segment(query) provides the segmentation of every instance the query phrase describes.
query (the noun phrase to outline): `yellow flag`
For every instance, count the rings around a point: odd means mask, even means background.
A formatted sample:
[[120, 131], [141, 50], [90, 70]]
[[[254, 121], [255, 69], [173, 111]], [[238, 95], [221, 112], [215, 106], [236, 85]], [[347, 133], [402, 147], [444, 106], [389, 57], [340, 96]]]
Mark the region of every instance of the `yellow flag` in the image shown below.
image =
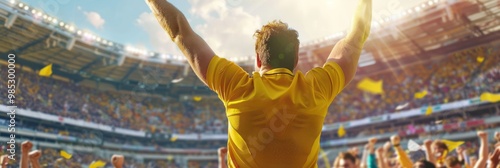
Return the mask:
[[483, 101], [487, 101], [493, 103], [499, 102], [500, 100], [500, 94], [494, 94], [489, 92], [485, 92], [480, 95], [480, 100]]
[[70, 159], [72, 156], [72, 154], [70, 154], [67, 152], [63, 150], [61, 150], [60, 153], [61, 156], [66, 159]]
[[422, 99], [423, 98], [428, 94], [427, 90], [423, 90], [423, 91], [415, 93], [414, 96], [414, 98], [418, 99]]
[[340, 125], [339, 129], [338, 130], [338, 136], [341, 137], [345, 136], [346, 132], [343, 125]]
[[432, 106], [428, 106], [425, 113], [426, 116], [431, 115], [433, 111], [433, 107]]
[[193, 99], [194, 101], [198, 102], [202, 100], [202, 97], [200, 96], [194, 96]]
[[89, 166], [89, 168], [95, 168], [104, 167], [106, 164], [107, 163], [100, 160], [99, 160], [92, 162]]
[[447, 145], [448, 149], [451, 152], [452, 151], [464, 143], [464, 141], [456, 141], [444, 140], [440, 140]]
[[48, 77], [50, 77], [52, 73], [52, 64], [50, 64], [46, 66], [39, 71], [39, 76]]
[[485, 56], [484, 50], [481, 46], [480, 48], [476, 48], [476, 52], [478, 56], [476, 59], [476, 60], [478, 63], [482, 63], [484, 60], [485, 59], [484, 54]]
[[375, 94], [382, 94], [383, 92], [383, 82], [382, 80], [376, 81], [374, 81], [369, 78], [365, 78], [358, 83], [357, 88], [361, 90]]
[[172, 136], [170, 139], [171, 142], [175, 142], [177, 140], [177, 136]]
[[478, 56], [476, 60], [478, 63], [482, 63], [483, 62], [485, 58], [482, 56]]

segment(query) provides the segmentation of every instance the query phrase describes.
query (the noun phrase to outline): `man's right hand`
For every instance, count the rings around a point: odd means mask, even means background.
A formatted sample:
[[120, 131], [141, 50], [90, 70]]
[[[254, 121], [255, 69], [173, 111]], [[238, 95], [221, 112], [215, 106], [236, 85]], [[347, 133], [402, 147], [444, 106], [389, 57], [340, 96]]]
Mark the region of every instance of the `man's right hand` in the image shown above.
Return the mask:
[[113, 155], [111, 161], [112, 159], [112, 163], [115, 168], [122, 168], [123, 166], [124, 160], [124, 156], [122, 155]]
[[387, 152], [389, 151], [392, 146], [391, 147], [391, 142], [386, 142], [383, 147], [384, 151]]
[[0, 160], [1, 168], [5, 168], [8, 164], [8, 159], [9, 161], [8, 156], [9, 155], [2, 155], [0, 158]]
[[456, 150], [457, 154], [463, 154], [464, 150], [465, 149], [461, 146], [458, 146]]
[[426, 147], [430, 147], [432, 145], [433, 141], [429, 139], [428, 139], [424, 141], [424, 146]]
[[32, 166], [32, 168], [40, 168], [39, 159], [40, 158], [42, 154], [41, 155], [41, 151], [37, 150], [33, 151], [32, 150], [29, 154], [30, 161]]
[[392, 145], [400, 145], [400, 137], [398, 135], [394, 135], [391, 137], [391, 141]]
[[487, 139], [488, 135], [487, 132], [483, 131], [478, 131], [477, 134], [478, 137], [483, 140], [486, 139]]
[[33, 146], [33, 145], [30, 141], [27, 141], [23, 142], [21, 146], [21, 150], [23, 154], [28, 154], [31, 149]]
[[30, 141], [26, 141], [21, 144], [21, 155], [20, 168], [29, 168], [29, 163], [30, 161], [29, 156], [29, 152], [33, 146], [33, 145]]
[[354, 147], [350, 149], [349, 150], [348, 152], [352, 154], [352, 155], [357, 157], [359, 154], [359, 149], [356, 147]]
[[218, 150], [218, 155], [221, 156], [225, 156], [227, 153], [227, 147], [220, 147]]

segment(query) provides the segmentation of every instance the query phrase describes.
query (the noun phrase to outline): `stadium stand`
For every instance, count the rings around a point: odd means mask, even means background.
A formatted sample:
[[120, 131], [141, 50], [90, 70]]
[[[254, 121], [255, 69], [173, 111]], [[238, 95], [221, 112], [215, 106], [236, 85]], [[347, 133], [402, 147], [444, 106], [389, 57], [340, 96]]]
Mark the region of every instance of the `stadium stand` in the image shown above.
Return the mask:
[[[217, 167], [215, 149], [226, 144], [227, 123], [223, 104], [197, 80], [193, 73], [185, 68], [185, 62], [173, 58], [161, 61], [155, 61], [139, 58], [136, 53], [119, 57], [117, 53], [127, 47], [116, 43], [99, 44], [86, 41], [75, 31], [68, 37], [62, 28], [35, 23], [28, 12], [2, 4], [2, 23], [9, 23], [9, 13], [16, 11], [19, 16], [10, 27], [1, 27], [1, 31], [17, 34], [0, 40], [0, 53], [14, 52], [20, 55], [19, 62], [23, 67], [19, 69], [17, 97], [18, 106], [33, 115], [19, 115], [18, 127], [20, 140], [31, 140], [44, 152], [40, 163], [46, 167], [81, 167], [99, 159], [108, 161], [112, 153], [125, 153], [127, 167]], [[329, 109], [321, 142], [325, 153], [318, 158], [320, 168], [330, 165], [337, 154], [350, 148], [362, 148], [368, 138], [375, 136], [381, 140], [388, 140], [391, 135], [399, 135], [405, 147], [410, 139], [420, 143], [427, 138], [437, 139], [466, 140], [464, 147], [469, 155], [478, 155], [479, 142], [474, 133], [479, 130], [488, 130], [490, 135], [500, 127], [500, 111], [498, 103], [481, 102], [478, 97], [485, 92], [500, 93], [500, 45], [498, 27], [500, 21], [483, 13], [498, 11], [498, 2], [490, 0], [472, 2], [463, 1], [431, 7], [417, 16], [408, 16], [395, 21], [406, 37], [395, 38], [390, 28], [381, 25], [369, 41], [365, 52], [373, 55], [374, 65], [361, 67], [356, 78], [336, 99]], [[305, 72], [322, 61], [339, 37], [329, 37], [317, 42], [302, 45], [299, 68]], [[366, 78], [383, 81], [384, 95], [375, 95], [358, 90], [355, 84]], [[54, 59], [54, 75], [50, 78], [37, 76], [37, 71], [46, 64], [48, 59]], [[156, 83], [139, 83], [150, 71], [163, 80]], [[443, 21], [449, 15], [445, 11], [450, 8], [455, 9], [453, 15], [462, 15], [461, 20], [451, 23]], [[71, 149], [75, 157], [68, 160], [61, 159], [58, 151]], [[430, 115], [423, 115], [420, 110], [429, 106], [433, 106], [436, 112]], [[337, 134], [338, 125], [346, 125], [346, 136], [340, 138]], [[70, 37], [77, 37], [74, 48], [66, 50]], [[6, 76], [5, 64], [3, 57], [0, 66], [0, 76]], [[0, 92], [6, 93], [6, 81], [0, 79]], [[0, 121], [2, 125], [8, 122], [8, 118], [2, 110]], [[415, 98], [414, 93], [425, 91], [429, 92], [422, 98]], [[435, 107], [450, 107], [452, 103], [465, 105], [441, 110]], [[410, 113], [415, 115], [393, 119], [389, 117]], [[23, 34], [29, 26], [38, 31]], [[251, 73], [252, 66], [242, 64], [244, 69]], [[5, 106], [8, 100], [0, 98], [0, 105]], [[57, 44], [49, 48], [45, 45], [60, 40]], [[171, 82], [180, 77], [184, 79], [178, 83]], [[102, 55], [93, 54], [95, 49], [101, 51]], [[155, 60], [163, 54], [153, 53]], [[0, 138], [8, 134], [1, 129]], [[15, 162], [11, 162], [10, 167], [18, 167]], [[2, 146], [1, 154], [5, 153], [6, 146]], [[48, 56], [59, 51], [57, 57]], [[77, 56], [82, 57], [77, 61], [72, 61]], [[476, 29], [470, 30], [471, 25], [476, 25]], [[47, 38], [48, 32], [56, 32]], [[396, 164], [397, 160], [390, 160], [391, 164]], [[414, 30], [415, 26], [423, 30]], [[364, 123], [359, 126], [352, 123]], [[43, 51], [36, 53], [37, 48]]]
[[[227, 133], [227, 121], [224, 115], [224, 106], [215, 98], [180, 102], [173, 99], [165, 100], [167, 98], [152, 95], [138, 96], [129, 92], [111, 91], [101, 91], [76, 84], [38, 76], [34, 73], [21, 73], [19, 85], [19, 106], [32, 110], [75, 119], [81, 119], [91, 122], [143, 131], [174, 133], [184, 134], [193, 133], [222, 133]], [[336, 100], [331, 106], [324, 124], [330, 124], [340, 121], [347, 121], [361, 119], [395, 112], [398, 105], [409, 103], [407, 109], [417, 108], [429, 105], [440, 104], [477, 97], [484, 92], [498, 92], [500, 88], [498, 68], [500, 60], [499, 46], [479, 47], [457, 52], [443, 58], [406, 66], [402, 69], [377, 73], [365, 77], [384, 81], [383, 88], [386, 94], [382, 95], [371, 95], [356, 88], [356, 84], [359, 80], [353, 81]], [[481, 63], [476, 62], [476, 50], [485, 50], [485, 60]], [[412, 95], [423, 90], [430, 92], [423, 99], [417, 99]], [[6, 87], [0, 87], [0, 91], [6, 91]], [[417, 84], [420, 88], [408, 87]], [[1, 75], [7, 75], [5, 71], [0, 71]], [[477, 81], [486, 81], [481, 84]]]

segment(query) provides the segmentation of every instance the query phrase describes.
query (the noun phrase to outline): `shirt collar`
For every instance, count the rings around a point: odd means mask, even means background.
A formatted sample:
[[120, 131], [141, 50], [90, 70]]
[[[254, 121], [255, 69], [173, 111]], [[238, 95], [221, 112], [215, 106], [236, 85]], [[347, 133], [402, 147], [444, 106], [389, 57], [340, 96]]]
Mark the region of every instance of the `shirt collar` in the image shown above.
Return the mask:
[[276, 69], [272, 69], [264, 73], [263, 75], [267, 75], [282, 74], [287, 74], [292, 76], [294, 75], [293, 72], [286, 68], [274, 68]]

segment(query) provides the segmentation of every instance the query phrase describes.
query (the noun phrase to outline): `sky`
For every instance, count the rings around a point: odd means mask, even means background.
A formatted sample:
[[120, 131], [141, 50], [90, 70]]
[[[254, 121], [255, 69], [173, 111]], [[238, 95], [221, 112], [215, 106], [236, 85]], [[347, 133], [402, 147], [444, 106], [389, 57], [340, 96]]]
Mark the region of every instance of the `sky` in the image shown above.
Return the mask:
[[[263, 25], [272, 20], [281, 20], [299, 32], [299, 40], [303, 43], [328, 36], [348, 29], [356, 7], [358, 0], [229, 0], [168, 0], [183, 12], [193, 28], [210, 46], [219, 56], [226, 57], [250, 56], [255, 55], [253, 33]], [[19, 0], [15, 0], [27, 4], [52, 16], [73, 25], [78, 29], [94, 33], [102, 38], [133, 47], [166, 54], [181, 55], [179, 51], [160, 26], [143, 0]], [[425, 0], [373, 0], [373, 8], [374, 20], [400, 13], [428, 1]]]

